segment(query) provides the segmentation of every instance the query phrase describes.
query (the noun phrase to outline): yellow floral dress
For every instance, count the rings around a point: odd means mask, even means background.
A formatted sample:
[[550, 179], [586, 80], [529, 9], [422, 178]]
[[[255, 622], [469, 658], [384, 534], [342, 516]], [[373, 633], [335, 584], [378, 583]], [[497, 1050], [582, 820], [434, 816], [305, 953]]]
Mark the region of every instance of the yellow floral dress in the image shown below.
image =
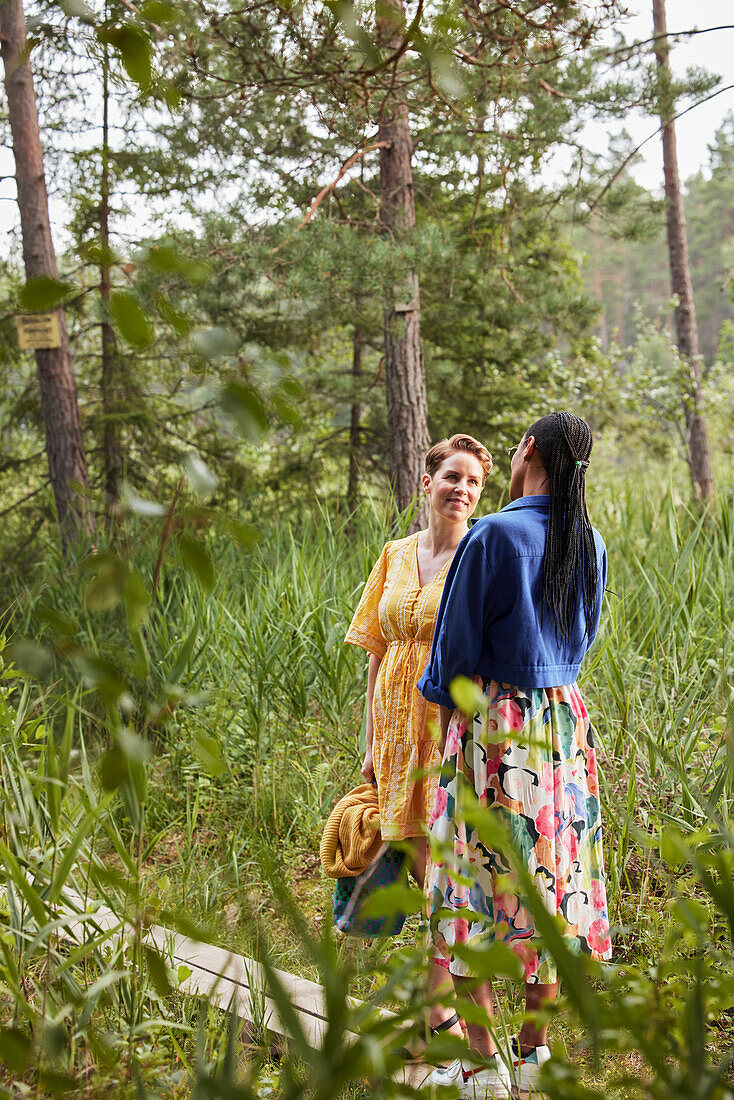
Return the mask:
[[381, 658], [373, 702], [373, 756], [383, 840], [394, 840], [424, 835], [433, 809], [438, 783], [438, 777], [414, 776], [416, 770], [435, 768], [440, 762], [436, 741], [438, 728], [438, 707], [424, 699], [416, 689], [416, 684], [428, 662], [438, 608], [450, 561], [445, 564], [434, 579], [425, 585], [420, 586], [417, 557], [418, 534], [387, 543], [371, 572], [345, 639]]

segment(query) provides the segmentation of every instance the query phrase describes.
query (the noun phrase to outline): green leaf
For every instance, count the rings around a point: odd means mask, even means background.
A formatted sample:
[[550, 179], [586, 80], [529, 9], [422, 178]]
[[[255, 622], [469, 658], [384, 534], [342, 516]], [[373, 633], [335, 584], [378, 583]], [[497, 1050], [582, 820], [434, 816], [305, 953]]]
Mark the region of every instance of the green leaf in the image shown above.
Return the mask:
[[130, 77], [142, 90], [146, 90], [150, 84], [152, 75], [150, 55], [150, 47], [148, 39], [144, 32], [138, 27], [126, 25], [119, 27], [114, 27], [100, 32], [99, 37], [102, 42], [106, 42], [113, 46], [119, 53], [124, 67]]
[[[211, 267], [206, 263], [181, 254], [169, 244], [162, 243], [153, 246], [149, 249], [146, 255], [147, 262], [152, 269], [163, 274], [179, 274], [192, 284], [201, 284], [211, 273]], [[227, 332], [222, 329], [212, 329], [205, 332]]]
[[174, 83], [168, 81], [164, 83], [163, 96], [167, 106], [174, 111], [180, 105], [182, 97], [181, 93]]
[[523, 967], [519, 958], [506, 944], [499, 941], [487, 944], [483, 943], [480, 947], [472, 947], [466, 944], [455, 944], [452, 950], [460, 959], [469, 964], [475, 976], [482, 979], [507, 978], [517, 981], [521, 981], [523, 974]]
[[367, 918], [382, 917], [390, 918], [401, 913], [408, 915], [421, 912], [426, 904], [422, 891], [413, 889], [401, 883], [397, 883], [392, 885], [379, 888], [360, 906], [360, 914]]
[[71, 293], [73, 289], [71, 285], [56, 278], [44, 275], [35, 277], [29, 280], [21, 290], [19, 294], [19, 303], [22, 309], [32, 312], [42, 312], [56, 309]]
[[487, 711], [487, 701], [480, 686], [470, 679], [463, 676], [457, 676], [449, 686], [449, 691], [457, 707], [468, 716], [472, 716], [478, 712], [482, 713]]
[[137, 630], [148, 621], [148, 608], [151, 601], [143, 579], [139, 572], [131, 570], [127, 574], [125, 579], [124, 594], [129, 629]]
[[53, 661], [48, 651], [26, 640], [20, 640], [8, 647], [8, 654], [10, 658], [24, 674], [35, 679], [43, 680], [47, 678], [53, 668]]
[[176, 5], [166, 3], [161, 0], [146, 0], [140, 10], [142, 17], [151, 22], [160, 25], [165, 25], [174, 22], [177, 16]]
[[100, 763], [100, 778], [103, 788], [108, 791], [116, 790], [126, 781], [129, 771], [129, 766], [127, 758], [118, 745], [113, 745], [102, 757]]
[[51, 903], [57, 900], [66, 885], [80, 847], [96, 820], [101, 810], [107, 803], [101, 802], [96, 806], [90, 809], [76, 829], [64, 852], [63, 858], [57, 869], [48, 894], [47, 900]]
[[8, 872], [19, 892], [25, 899], [33, 916], [39, 926], [46, 923], [46, 909], [40, 893], [29, 880], [25, 868], [21, 868], [15, 855], [0, 838], [0, 858], [4, 865], [5, 874], [7, 879]]
[[81, 669], [86, 683], [97, 690], [103, 700], [109, 703], [120, 703], [127, 690], [126, 686], [117, 669], [108, 659], [99, 657], [95, 654], [90, 652], [82, 652], [73, 654], [74, 663]]
[[111, 312], [120, 335], [132, 346], [141, 348], [151, 344], [153, 337], [153, 328], [148, 318], [136, 300], [130, 293], [119, 291], [113, 293], [111, 297]]
[[300, 411], [293, 399], [301, 396], [301, 388], [299, 383], [294, 394], [292, 385], [286, 385], [284, 380], [272, 393], [270, 398], [273, 410], [281, 421], [292, 426], [300, 425], [301, 415]]
[[16, 1074], [20, 1074], [24, 1072], [30, 1060], [31, 1038], [17, 1028], [10, 1027], [0, 1030], [0, 1061]]
[[161, 294], [156, 297], [155, 302], [161, 317], [169, 323], [177, 334], [183, 336], [188, 336], [191, 328], [190, 323], [186, 315], [182, 312], [174, 308], [167, 296]]
[[84, 597], [87, 607], [93, 611], [106, 611], [114, 608], [123, 596], [127, 571], [126, 566], [116, 554], [105, 553], [85, 564], [95, 569], [96, 575], [87, 584], [84, 589]]
[[215, 738], [197, 733], [194, 744], [194, 749], [197, 758], [205, 769], [214, 777], [219, 777], [225, 770], [225, 764], [219, 743]]
[[37, 616], [39, 620], [47, 625], [58, 634], [71, 637], [76, 633], [76, 625], [72, 619], [47, 604], [41, 604], [37, 612]]
[[259, 441], [270, 424], [262, 401], [258, 393], [248, 384], [238, 381], [231, 381], [226, 384], [220, 393], [220, 406], [235, 422], [242, 435], [246, 438], [255, 442]]
[[157, 950], [144, 944], [143, 951], [148, 968], [151, 980], [156, 991], [161, 996], [169, 996], [172, 991], [172, 987], [169, 976], [167, 967], [165, 962]]
[[674, 870], [678, 870], [682, 864], [688, 863], [691, 859], [691, 851], [679, 831], [669, 828], [661, 834], [659, 842], [660, 846], [660, 853], [664, 861]]
[[238, 343], [237, 338], [224, 327], [212, 327], [195, 332], [193, 338], [193, 344], [198, 354], [209, 360], [232, 354], [236, 350]]
[[53, 1061], [59, 1058], [68, 1048], [68, 1036], [65, 1026], [61, 1023], [54, 1023], [46, 1022], [41, 1034], [40, 1043], [40, 1047], [44, 1054], [48, 1059]]
[[254, 527], [243, 521], [228, 517], [220, 516], [218, 524], [221, 530], [239, 543], [248, 550], [253, 550], [260, 540], [260, 532]]
[[209, 592], [213, 589], [215, 576], [213, 563], [209, 552], [200, 542], [189, 535], [182, 533], [179, 540], [179, 547], [183, 561], [195, 574], [205, 591]]

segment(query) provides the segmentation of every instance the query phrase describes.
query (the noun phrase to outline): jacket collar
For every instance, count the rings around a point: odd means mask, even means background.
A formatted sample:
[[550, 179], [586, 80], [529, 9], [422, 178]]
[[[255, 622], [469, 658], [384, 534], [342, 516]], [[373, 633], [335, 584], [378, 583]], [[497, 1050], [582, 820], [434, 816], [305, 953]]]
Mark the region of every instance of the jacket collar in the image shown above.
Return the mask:
[[548, 510], [549, 506], [549, 494], [536, 494], [522, 497], [510, 502], [501, 509], [501, 512], [506, 512], [523, 508], [534, 507], [544, 510]]

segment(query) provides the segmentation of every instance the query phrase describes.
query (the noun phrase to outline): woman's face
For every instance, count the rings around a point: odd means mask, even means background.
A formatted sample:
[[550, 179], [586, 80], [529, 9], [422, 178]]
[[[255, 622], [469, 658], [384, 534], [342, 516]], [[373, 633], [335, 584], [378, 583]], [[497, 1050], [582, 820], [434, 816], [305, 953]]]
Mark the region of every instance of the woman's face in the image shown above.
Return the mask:
[[484, 471], [477, 457], [469, 452], [457, 451], [450, 454], [432, 476], [424, 473], [422, 481], [432, 509], [444, 518], [458, 522], [466, 522], [475, 510], [482, 490], [484, 479]]

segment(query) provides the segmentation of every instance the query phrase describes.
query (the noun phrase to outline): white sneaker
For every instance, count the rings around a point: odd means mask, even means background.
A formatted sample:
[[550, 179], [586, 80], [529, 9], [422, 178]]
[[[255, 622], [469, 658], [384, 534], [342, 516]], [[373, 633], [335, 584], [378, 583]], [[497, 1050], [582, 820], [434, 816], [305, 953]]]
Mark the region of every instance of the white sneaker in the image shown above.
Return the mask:
[[519, 1044], [513, 1038], [512, 1049], [513, 1065], [515, 1070], [516, 1078], [521, 1092], [537, 1092], [537, 1083], [541, 1066], [550, 1059], [551, 1053], [547, 1045], [537, 1046], [530, 1052], [524, 1055], [520, 1053]]
[[506, 1100], [512, 1096], [512, 1084], [509, 1070], [497, 1053], [489, 1059], [489, 1065], [475, 1068], [463, 1060], [457, 1060], [445, 1067], [435, 1070], [426, 1080], [423, 1087], [439, 1089], [449, 1087], [458, 1088], [461, 1097], [467, 1100]]

